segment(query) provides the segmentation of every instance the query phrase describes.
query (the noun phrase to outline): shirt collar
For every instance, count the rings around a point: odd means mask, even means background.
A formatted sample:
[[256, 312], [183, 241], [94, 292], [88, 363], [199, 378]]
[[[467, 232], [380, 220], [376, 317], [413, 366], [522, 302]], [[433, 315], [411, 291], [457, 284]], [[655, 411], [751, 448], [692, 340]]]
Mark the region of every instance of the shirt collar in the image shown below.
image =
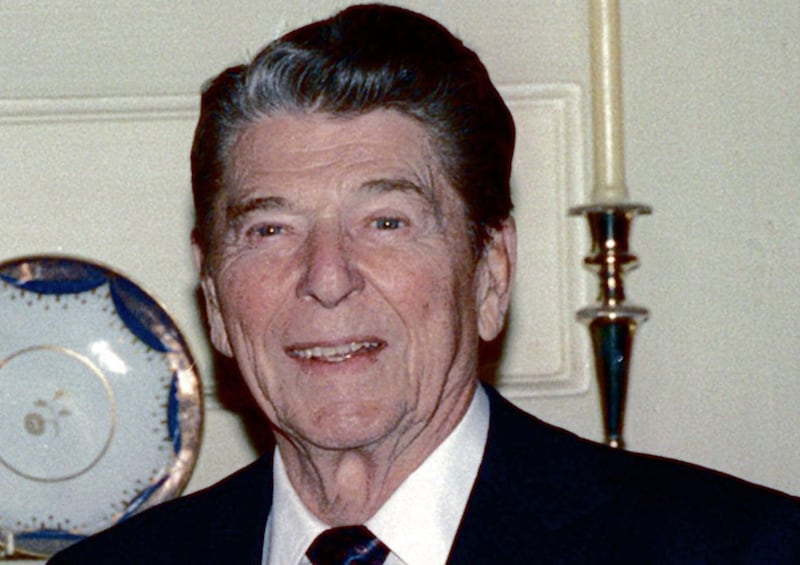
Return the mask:
[[[365, 525], [391, 549], [393, 556], [407, 565], [445, 563], [453, 541], [481, 462], [489, 426], [489, 405], [487, 395], [480, 386], [477, 390], [465, 415], [451, 433], [432, 453], [400, 486], [380, 509]], [[272, 565], [303, 562], [305, 552], [316, 536], [328, 527], [306, 509], [290, 482], [278, 449], [276, 447], [273, 466], [274, 495], [272, 508], [266, 529], [265, 558], [262, 562]]]
[[407, 565], [415, 565], [446, 562], [481, 462], [488, 432], [489, 418], [488, 398], [482, 388], [478, 387], [467, 413], [453, 431], [415, 471], [406, 479], [374, 516], [367, 521], [366, 526], [377, 536]]
[[290, 482], [278, 448], [274, 450], [273, 473], [273, 502], [265, 533], [264, 556], [263, 563], [270, 565], [297, 564], [304, 558], [305, 552], [313, 541], [327, 526], [306, 509]]

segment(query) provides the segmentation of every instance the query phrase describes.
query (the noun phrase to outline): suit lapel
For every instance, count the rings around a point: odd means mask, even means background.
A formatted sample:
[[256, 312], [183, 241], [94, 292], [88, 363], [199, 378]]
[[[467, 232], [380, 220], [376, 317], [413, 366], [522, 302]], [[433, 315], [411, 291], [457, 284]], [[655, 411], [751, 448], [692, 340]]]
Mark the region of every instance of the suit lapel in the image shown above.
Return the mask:
[[584, 443], [565, 432], [549, 426], [514, 407], [493, 389], [486, 387], [490, 402], [490, 426], [483, 460], [448, 562], [455, 565], [474, 563], [529, 562], [532, 556], [538, 559], [550, 553], [550, 549], [570, 542], [569, 527], [587, 516], [609, 497], [594, 475], [585, 472], [581, 460], [585, 455]]
[[218, 493], [216, 505], [217, 512], [212, 522], [209, 534], [212, 538], [208, 543], [208, 554], [203, 561], [209, 563], [228, 563], [257, 564], [261, 563], [266, 523], [270, 513], [272, 501], [272, 456], [271, 452], [240, 472], [240, 476], [226, 489]]

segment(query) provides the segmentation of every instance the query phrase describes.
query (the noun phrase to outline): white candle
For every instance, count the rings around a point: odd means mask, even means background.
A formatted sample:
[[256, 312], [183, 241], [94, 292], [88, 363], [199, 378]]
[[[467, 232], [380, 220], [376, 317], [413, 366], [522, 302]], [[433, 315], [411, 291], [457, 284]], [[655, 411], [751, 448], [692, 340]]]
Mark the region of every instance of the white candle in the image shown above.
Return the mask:
[[624, 172], [622, 115], [619, 37], [619, 0], [590, 0], [591, 58], [593, 99], [594, 186], [591, 199], [596, 202], [611, 203], [622, 201], [628, 198]]

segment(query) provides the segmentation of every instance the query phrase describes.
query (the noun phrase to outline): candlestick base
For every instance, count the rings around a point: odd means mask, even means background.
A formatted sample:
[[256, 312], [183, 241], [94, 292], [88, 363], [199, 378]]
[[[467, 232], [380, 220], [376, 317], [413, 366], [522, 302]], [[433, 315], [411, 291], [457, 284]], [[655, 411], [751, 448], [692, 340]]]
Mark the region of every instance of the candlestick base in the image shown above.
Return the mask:
[[570, 215], [582, 215], [587, 218], [592, 239], [592, 251], [584, 260], [585, 266], [596, 273], [599, 279], [598, 297], [595, 305], [577, 311], [577, 319], [588, 326], [593, 348], [595, 369], [602, 400], [606, 444], [615, 448], [624, 448], [623, 430], [625, 407], [634, 336], [640, 324], [647, 320], [648, 312], [645, 308], [625, 303], [624, 274], [638, 266], [638, 259], [630, 250], [628, 241], [633, 217], [642, 214], [651, 214], [650, 206], [629, 203], [609, 204], [602, 203], [581, 206], [570, 209]]

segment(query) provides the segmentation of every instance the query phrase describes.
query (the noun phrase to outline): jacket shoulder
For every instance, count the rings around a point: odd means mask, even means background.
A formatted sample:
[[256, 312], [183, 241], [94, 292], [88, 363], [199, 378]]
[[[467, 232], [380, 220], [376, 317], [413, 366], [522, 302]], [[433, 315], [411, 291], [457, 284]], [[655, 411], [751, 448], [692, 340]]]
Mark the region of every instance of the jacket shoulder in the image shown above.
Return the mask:
[[[264, 530], [272, 501], [272, 458], [269, 454], [208, 488], [169, 501], [135, 515], [108, 529], [85, 539], [57, 554], [48, 562], [57, 565], [85, 563], [102, 564], [146, 563], [150, 564], [207, 563], [227, 562], [236, 555], [246, 551], [260, 556]], [[237, 562], [248, 562], [244, 559], [233, 559]]]
[[765, 559], [780, 563], [800, 562], [800, 500], [717, 472], [681, 462], [608, 448], [547, 424], [522, 411], [490, 389], [490, 429], [484, 458], [458, 535], [451, 563], [467, 563], [476, 556], [502, 555], [505, 560], [569, 563], [615, 562], [622, 558], [643, 562], [761, 562]]

